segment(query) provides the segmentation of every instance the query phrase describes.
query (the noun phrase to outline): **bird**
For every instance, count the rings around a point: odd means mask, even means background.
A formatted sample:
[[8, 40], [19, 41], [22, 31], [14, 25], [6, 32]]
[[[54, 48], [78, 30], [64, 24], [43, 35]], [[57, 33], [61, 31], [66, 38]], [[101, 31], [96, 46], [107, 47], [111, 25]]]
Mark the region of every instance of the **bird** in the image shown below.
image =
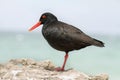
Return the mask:
[[68, 54], [70, 51], [77, 50], [90, 46], [94, 45], [95, 46], [100, 47], [104, 47], [104, 43], [101, 41], [91, 37], [86, 34], [78, 28], [76, 28], [76, 27], [72, 25], [58, 20], [56, 16], [53, 14], [49, 12], [46, 12], [42, 14], [38, 22], [28, 30], [31, 31], [40, 26], [41, 25], [43, 25], [42, 29], [42, 33], [44, 37], [47, 41], [49, 45], [57, 50], [62, 51], [66, 52], [65, 53], [64, 60], [62, 67], [59, 67], [55, 68], [55, 70], [60, 71], [64, 71], [65, 65], [67, 61], [69, 54]]

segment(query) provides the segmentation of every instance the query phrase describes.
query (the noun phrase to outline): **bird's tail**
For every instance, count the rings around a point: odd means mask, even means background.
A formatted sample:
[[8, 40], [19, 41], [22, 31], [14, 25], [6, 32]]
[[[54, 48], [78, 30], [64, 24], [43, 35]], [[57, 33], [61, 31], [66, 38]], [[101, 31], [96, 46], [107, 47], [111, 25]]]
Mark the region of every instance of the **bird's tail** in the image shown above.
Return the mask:
[[93, 45], [100, 47], [104, 47], [104, 43], [101, 41], [94, 39], [94, 44]]

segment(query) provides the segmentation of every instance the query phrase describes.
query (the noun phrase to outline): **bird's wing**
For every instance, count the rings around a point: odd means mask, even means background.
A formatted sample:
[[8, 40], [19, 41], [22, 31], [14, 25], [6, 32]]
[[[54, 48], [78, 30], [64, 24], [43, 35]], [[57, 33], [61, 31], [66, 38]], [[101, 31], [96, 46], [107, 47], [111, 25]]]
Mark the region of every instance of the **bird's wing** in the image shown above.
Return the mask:
[[62, 32], [61, 39], [63, 37], [65, 39], [69, 40], [70, 38], [71, 41], [82, 42], [90, 44], [92, 44], [94, 40], [92, 40], [94, 39], [90, 37], [84, 33], [79, 29], [71, 25], [69, 25], [65, 23], [61, 22], [62, 24], [59, 25], [60, 27], [61, 32], [60, 30], [61, 34]]

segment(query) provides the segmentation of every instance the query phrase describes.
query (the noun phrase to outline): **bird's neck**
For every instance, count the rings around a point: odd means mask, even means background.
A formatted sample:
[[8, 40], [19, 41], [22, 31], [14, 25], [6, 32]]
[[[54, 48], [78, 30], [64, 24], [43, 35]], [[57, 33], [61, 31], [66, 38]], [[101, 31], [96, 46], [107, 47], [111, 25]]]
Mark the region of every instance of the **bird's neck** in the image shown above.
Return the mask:
[[50, 19], [45, 22], [44, 25], [49, 25], [47, 24], [53, 23], [59, 20], [55, 19], [57, 18], [53, 19]]

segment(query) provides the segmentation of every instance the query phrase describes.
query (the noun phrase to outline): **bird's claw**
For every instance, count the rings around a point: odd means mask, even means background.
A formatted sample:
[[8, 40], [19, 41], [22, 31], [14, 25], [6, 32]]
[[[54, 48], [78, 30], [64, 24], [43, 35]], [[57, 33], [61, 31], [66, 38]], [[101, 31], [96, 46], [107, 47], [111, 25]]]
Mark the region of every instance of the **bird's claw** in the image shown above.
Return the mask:
[[64, 71], [64, 68], [58, 67], [54, 69], [56, 70], [54, 71]]

